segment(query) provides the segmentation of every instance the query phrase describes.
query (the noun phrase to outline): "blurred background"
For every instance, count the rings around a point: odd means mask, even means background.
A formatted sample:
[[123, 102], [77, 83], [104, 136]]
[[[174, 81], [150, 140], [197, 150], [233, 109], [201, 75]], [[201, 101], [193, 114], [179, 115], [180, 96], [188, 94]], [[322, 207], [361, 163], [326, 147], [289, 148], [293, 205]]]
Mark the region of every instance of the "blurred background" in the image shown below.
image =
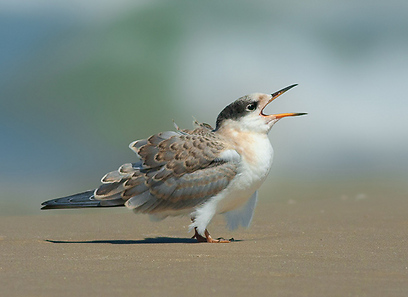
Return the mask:
[[0, 188], [0, 214], [39, 214], [42, 201], [94, 188], [105, 173], [116, 169], [123, 163], [135, 161], [137, 157], [128, 148], [129, 143], [157, 132], [173, 129], [173, 118], [181, 128], [191, 128], [193, 119], [213, 125], [220, 110], [240, 96], [254, 92], [271, 93], [294, 83], [300, 84], [268, 107], [267, 113], [292, 112], [308, 112], [309, 116], [284, 119], [271, 130], [270, 137], [276, 153], [273, 169], [261, 192], [261, 198], [294, 203], [300, 199], [365, 199], [382, 192], [384, 199], [392, 199], [393, 195], [407, 195], [408, 159], [408, 101], [406, 97], [408, 78], [408, 2], [396, 0], [384, 1], [240, 1], [163, 1], [129, 0], [105, 1], [86, 0], [38, 1], [10, 0], [0, 2]]

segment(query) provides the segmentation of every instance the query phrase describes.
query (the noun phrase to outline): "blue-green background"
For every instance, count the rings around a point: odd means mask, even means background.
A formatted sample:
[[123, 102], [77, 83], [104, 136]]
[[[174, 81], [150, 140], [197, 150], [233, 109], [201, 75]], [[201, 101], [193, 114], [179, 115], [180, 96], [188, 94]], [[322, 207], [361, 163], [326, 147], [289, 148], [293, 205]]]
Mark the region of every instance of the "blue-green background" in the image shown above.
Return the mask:
[[408, 102], [407, 98], [408, 68], [408, 1], [385, 1], [160, 1], [78, 1], [17, 1], [0, 1], [0, 214], [17, 214], [38, 213], [41, 201], [97, 187], [103, 174], [137, 158], [127, 147], [132, 140], [146, 137], [156, 132], [173, 129], [172, 119], [182, 128], [191, 128], [192, 116], [213, 125], [219, 110], [243, 94], [255, 92], [270, 93], [294, 83], [300, 84], [268, 107], [268, 113], [289, 112], [308, 112], [309, 116], [282, 120], [272, 129], [270, 137], [275, 149], [274, 169], [262, 190], [262, 199], [322, 199], [329, 197], [364, 199], [381, 192], [386, 200], [395, 195], [407, 195], [408, 159]]

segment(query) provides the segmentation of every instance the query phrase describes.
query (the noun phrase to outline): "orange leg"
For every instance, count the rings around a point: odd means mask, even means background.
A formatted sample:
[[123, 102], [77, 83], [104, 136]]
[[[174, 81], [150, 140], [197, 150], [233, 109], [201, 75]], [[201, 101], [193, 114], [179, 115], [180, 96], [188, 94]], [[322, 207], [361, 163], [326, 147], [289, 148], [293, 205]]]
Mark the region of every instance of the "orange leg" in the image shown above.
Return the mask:
[[221, 238], [217, 239], [213, 239], [206, 228], [205, 233], [205, 237], [201, 236], [197, 231], [197, 228], [195, 228], [195, 233], [193, 237], [191, 238], [196, 238], [198, 242], [218, 243], [229, 243], [234, 240], [228, 240]]

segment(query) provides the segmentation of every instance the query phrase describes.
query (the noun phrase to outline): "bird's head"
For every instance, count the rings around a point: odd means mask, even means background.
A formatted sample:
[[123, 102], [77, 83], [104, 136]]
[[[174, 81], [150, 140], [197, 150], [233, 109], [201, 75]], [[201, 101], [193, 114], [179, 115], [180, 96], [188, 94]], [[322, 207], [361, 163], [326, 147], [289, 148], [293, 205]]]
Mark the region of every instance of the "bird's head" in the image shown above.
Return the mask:
[[267, 115], [263, 112], [265, 108], [268, 104], [287, 91], [298, 84], [294, 84], [278, 91], [270, 95], [266, 94], [256, 93], [244, 96], [238, 99], [223, 109], [216, 119], [216, 130], [227, 127], [233, 129], [252, 132], [268, 133], [272, 126], [279, 120], [284, 117], [305, 115], [307, 113], [286, 113]]

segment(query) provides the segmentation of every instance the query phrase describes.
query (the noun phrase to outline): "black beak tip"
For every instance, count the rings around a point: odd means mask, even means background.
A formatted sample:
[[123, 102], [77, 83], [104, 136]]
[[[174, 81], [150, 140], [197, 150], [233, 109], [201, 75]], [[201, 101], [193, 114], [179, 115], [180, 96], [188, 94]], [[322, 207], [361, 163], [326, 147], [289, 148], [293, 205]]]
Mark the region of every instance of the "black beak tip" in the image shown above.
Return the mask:
[[276, 97], [284, 93], [290, 89], [297, 86], [299, 84], [293, 84], [280, 90], [272, 94], [272, 98]]

